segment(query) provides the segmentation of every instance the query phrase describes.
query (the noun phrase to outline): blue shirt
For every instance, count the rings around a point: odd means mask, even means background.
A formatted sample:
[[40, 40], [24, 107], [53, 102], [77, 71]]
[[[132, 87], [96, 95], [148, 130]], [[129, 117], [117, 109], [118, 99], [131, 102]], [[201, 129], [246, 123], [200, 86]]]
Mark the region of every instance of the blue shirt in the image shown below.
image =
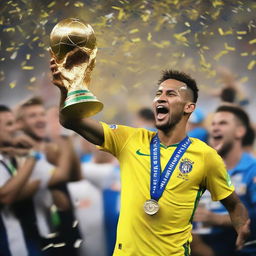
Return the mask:
[[187, 133], [189, 137], [197, 138], [206, 143], [207, 143], [208, 137], [208, 133], [207, 129], [206, 129], [202, 127], [198, 127], [193, 129]]
[[[228, 171], [237, 194], [247, 209], [251, 220], [250, 229], [251, 227], [251, 235], [247, 241], [252, 241], [256, 239], [256, 159], [248, 153], [243, 153], [241, 158], [238, 164], [232, 169]], [[235, 250], [235, 241], [236, 237], [235, 232], [233, 228], [217, 227], [212, 227], [208, 235], [202, 236], [203, 240], [217, 252], [216, 256], [217, 255], [225, 255], [223, 248], [230, 250], [225, 253], [228, 255], [227, 253], [232, 253], [232, 256], [240, 252], [245, 253], [242, 255], [255, 256], [256, 254], [256, 244], [245, 246], [241, 251], [237, 252]], [[210, 196], [211, 195], [207, 191], [203, 198], [203, 202], [207, 202], [206, 207], [213, 212], [220, 214], [228, 214], [228, 213], [224, 206], [219, 202], [212, 202]]]

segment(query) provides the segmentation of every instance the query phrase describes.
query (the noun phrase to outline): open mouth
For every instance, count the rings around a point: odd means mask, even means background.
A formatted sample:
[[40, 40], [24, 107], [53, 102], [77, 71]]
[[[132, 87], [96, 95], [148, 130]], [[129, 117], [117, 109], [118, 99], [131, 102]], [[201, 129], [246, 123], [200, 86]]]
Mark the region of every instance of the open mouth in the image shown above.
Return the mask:
[[156, 107], [156, 114], [158, 119], [163, 119], [169, 112], [168, 108], [164, 107], [166, 106], [160, 105]]

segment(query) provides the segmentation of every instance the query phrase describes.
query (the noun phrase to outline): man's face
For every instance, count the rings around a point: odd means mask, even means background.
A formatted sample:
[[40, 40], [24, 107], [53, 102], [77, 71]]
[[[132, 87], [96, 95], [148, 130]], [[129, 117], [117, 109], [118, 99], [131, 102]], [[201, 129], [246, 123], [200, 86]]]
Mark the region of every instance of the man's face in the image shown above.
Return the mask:
[[214, 114], [210, 130], [210, 137], [209, 144], [218, 151], [219, 154], [223, 157], [225, 157], [228, 152], [233, 148], [234, 144], [237, 139], [241, 139], [242, 136], [240, 131], [242, 126], [239, 123], [233, 113], [227, 112], [218, 112]]
[[1, 144], [11, 144], [12, 141], [15, 135], [16, 129], [17, 128], [16, 125], [14, 116], [12, 112], [7, 112], [1, 112], [0, 115], [0, 138]]
[[44, 107], [40, 105], [34, 105], [32, 106], [24, 107], [22, 111], [22, 116], [20, 120], [21, 128], [23, 131], [37, 140], [41, 140], [45, 138], [46, 136], [46, 112]]
[[187, 97], [186, 92], [187, 88], [185, 84], [179, 81], [172, 79], [168, 79], [161, 83], [156, 93], [156, 95], [153, 101], [153, 111], [155, 116], [156, 124], [157, 129], [162, 130], [168, 130], [176, 125], [182, 118], [184, 114], [184, 109], [187, 102], [186, 97]]

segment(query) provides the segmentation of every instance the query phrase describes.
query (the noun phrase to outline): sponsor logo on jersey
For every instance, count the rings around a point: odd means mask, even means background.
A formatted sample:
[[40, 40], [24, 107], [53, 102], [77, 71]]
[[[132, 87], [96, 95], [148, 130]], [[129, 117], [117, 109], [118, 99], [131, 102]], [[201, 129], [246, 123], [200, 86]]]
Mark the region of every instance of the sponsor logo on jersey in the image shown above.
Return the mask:
[[139, 148], [136, 152], [137, 155], [146, 156], [150, 156], [150, 154], [146, 154], [139, 151], [141, 150]]
[[118, 127], [119, 126], [115, 124], [111, 124], [108, 126], [112, 129], [117, 129]]
[[183, 159], [182, 159], [180, 164], [179, 167], [180, 172], [179, 173], [177, 177], [182, 179], [184, 180], [188, 180], [188, 174], [192, 171], [194, 162], [190, 160], [187, 158]]

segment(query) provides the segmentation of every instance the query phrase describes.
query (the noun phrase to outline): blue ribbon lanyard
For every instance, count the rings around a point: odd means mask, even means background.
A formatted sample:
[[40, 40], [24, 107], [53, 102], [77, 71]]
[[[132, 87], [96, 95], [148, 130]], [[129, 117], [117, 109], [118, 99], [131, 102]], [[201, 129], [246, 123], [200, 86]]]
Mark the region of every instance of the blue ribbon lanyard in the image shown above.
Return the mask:
[[160, 151], [160, 141], [157, 134], [152, 138], [150, 145], [151, 165], [151, 176], [150, 193], [151, 199], [158, 201], [162, 195], [167, 184], [171, 177], [176, 166], [183, 155], [191, 143], [191, 142], [188, 136], [183, 139], [178, 145], [167, 164], [164, 170], [161, 175]]

